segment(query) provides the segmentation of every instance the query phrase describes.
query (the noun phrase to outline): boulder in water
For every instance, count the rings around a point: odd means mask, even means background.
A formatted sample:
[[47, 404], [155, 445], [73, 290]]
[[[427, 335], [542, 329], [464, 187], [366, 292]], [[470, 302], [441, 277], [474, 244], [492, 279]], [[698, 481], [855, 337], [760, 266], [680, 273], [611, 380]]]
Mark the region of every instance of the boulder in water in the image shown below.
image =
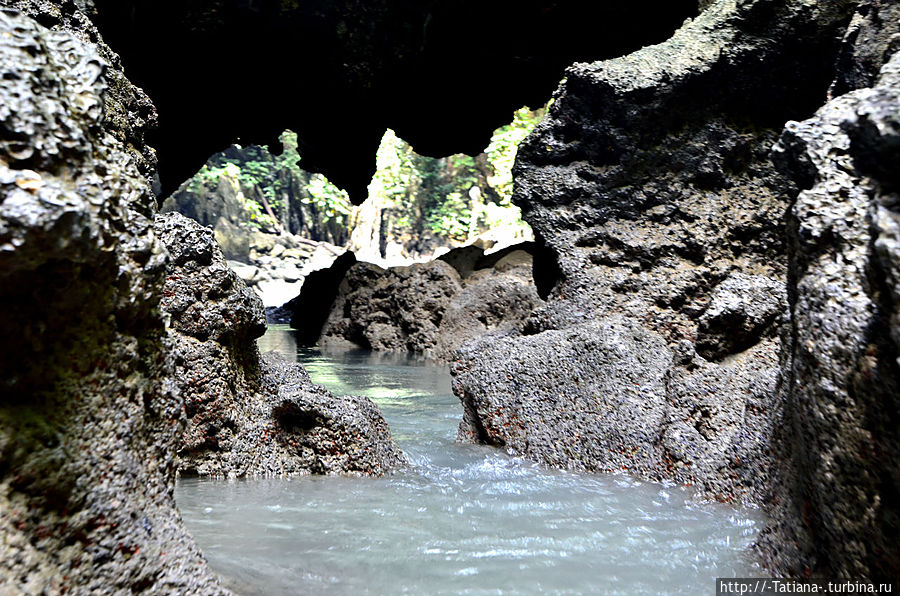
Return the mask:
[[162, 308], [171, 318], [170, 350], [175, 356], [174, 384], [181, 390], [189, 420], [179, 451], [179, 469], [182, 474], [221, 477], [284, 476], [334, 473], [379, 475], [405, 465], [405, 459], [390, 436], [389, 428], [375, 405], [365, 397], [336, 397], [311, 381], [301, 365], [288, 363], [271, 354], [261, 359], [254, 340], [265, 332], [264, 311], [260, 300], [226, 264], [212, 231], [175, 212], [156, 216], [154, 230], [172, 255], [168, 269]]

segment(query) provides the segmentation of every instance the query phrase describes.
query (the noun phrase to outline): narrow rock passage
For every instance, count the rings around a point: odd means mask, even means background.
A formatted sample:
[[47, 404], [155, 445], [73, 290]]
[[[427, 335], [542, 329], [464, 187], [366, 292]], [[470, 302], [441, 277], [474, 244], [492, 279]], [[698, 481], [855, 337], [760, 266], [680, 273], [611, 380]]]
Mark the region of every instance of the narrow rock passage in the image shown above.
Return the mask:
[[313, 379], [337, 394], [362, 394], [376, 402], [391, 426], [392, 434], [412, 463], [411, 469], [383, 478], [316, 477], [282, 480], [225, 482], [181, 480], [175, 494], [186, 523], [212, 564], [231, 587], [244, 594], [313, 593], [320, 594], [385, 593], [495, 593], [499, 589], [530, 594], [538, 590], [578, 593], [653, 593], [690, 594], [712, 588], [713, 577], [763, 575], [745, 552], [763, 522], [759, 512], [691, 503], [690, 489], [635, 481], [625, 475], [594, 475], [552, 471], [489, 447], [458, 444], [454, 439], [462, 408], [451, 393], [446, 368], [401, 356], [356, 351], [330, 352], [296, 350], [292, 330], [272, 328], [261, 341], [261, 350], [276, 349], [301, 360]]

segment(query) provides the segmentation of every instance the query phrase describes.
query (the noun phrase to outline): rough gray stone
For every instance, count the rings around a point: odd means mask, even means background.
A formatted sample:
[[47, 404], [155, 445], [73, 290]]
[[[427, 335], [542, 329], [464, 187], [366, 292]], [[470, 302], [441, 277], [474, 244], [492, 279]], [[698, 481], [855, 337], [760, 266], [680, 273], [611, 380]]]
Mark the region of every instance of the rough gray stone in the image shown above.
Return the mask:
[[[635, 463], [660, 459], [656, 445], [658, 429], [665, 416], [665, 377], [673, 355], [662, 339], [633, 321], [620, 317], [608, 320], [604, 326], [585, 325], [523, 338], [485, 338], [467, 343], [460, 349], [453, 365], [454, 390], [462, 399], [464, 414], [457, 439], [492, 444], [555, 466], [574, 470], [615, 471], [632, 467]], [[471, 375], [486, 369], [503, 372], [485, 375], [473, 383]], [[649, 474], [651, 468], [638, 463]]]
[[[348, 342], [377, 350], [407, 351], [447, 361], [465, 341], [490, 333], [501, 335], [520, 332], [528, 315], [543, 302], [538, 296], [532, 277], [532, 256], [523, 250], [510, 250], [494, 258], [486, 258], [480, 248], [466, 247], [453, 251], [449, 261], [442, 258], [431, 262], [385, 270], [368, 263], [359, 263], [350, 268], [342, 281], [321, 337], [324, 343]], [[302, 313], [297, 311], [293, 320], [303, 320]]]
[[733, 273], [713, 290], [710, 296], [709, 304], [698, 319], [696, 346], [698, 353], [708, 360], [717, 360], [759, 343], [760, 338], [786, 309], [787, 299], [784, 283], [766, 276], [753, 276], [740, 273]]
[[212, 231], [177, 213], [157, 215], [153, 229], [171, 253], [161, 307], [171, 318], [170, 348], [175, 358], [174, 382], [181, 390], [189, 422], [178, 451], [180, 473], [219, 477], [284, 476], [335, 473], [380, 475], [406, 464], [391, 436], [385, 421], [368, 397], [336, 397], [313, 383], [300, 365], [285, 363], [272, 354], [261, 360], [254, 340], [265, 332], [265, 318], [261, 301], [227, 265]]
[[165, 326], [157, 308], [162, 289], [166, 256], [153, 235], [150, 219], [155, 201], [147, 176], [153, 170], [152, 151], [142, 143], [144, 116], [152, 115], [152, 108], [107, 58], [113, 54], [99, 42], [92, 25], [69, 3], [62, 9], [46, 2], [13, 2], [59, 30], [51, 31], [18, 12], [0, 10], [0, 233], [0, 384], [0, 592], [14, 594], [174, 593], [225, 594], [183, 526], [173, 500], [174, 451], [185, 424], [183, 404], [169, 379], [174, 365], [164, 346]]
[[532, 255], [518, 249], [507, 254], [490, 267], [474, 270], [463, 282], [463, 288], [450, 302], [445, 311], [439, 327], [435, 346], [429, 353], [438, 359], [447, 360], [452, 359], [455, 351], [467, 341], [490, 333], [496, 335], [519, 334], [527, 318], [535, 309], [543, 304], [537, 293], [532, 274]]
[[452, 299], [462, 288], [460, 276], [451, 265], [439, 260], [427, 263], [384, 269], [368, 263], [358, 263], [349, 270], [340, 285], [338, 294], [322, 333], [323, 340], [338, 338], [377, 350], [397, 350], [423, 354], [429, 351], [437, 344], [439, 326]]
[[789, 280], [792, 318], [783, 359], [786, 417], [778, 448], [784, 464], [780, 469], [774, 523], [761, 543], [772, 567], [787, 574], [826, 573], [843, 577], [896, 578], [900, 573], [900, 551], [896, 539], [900, 518], [900, 441], [897, 430], [900, 407], [897, 312], [898, 278], [898, 171], [900, 140], [900, 54], [893, 55], [873, 88], [857, 90], [830, 101], [808, 120], [788, 123], [772, 157], [804, 187], [791, 206], [788, 227], [792, 264]]
[[261, 301], [226, 263], [212, 231], [177, 213], [156, 215], [153, 229], [170, 254], [165, 290], [161, 306], [170, 317], [170, 326], [178, 333], [203, 341], [210, 340], [236, 348], [253, 345], [253, 340], [264, 334], [266, 328], [265, 317]]
[[[557, 262], [534, 275], [556, 280], [546, 302], [527, 319], [523, 337], [487, 338], [462, 355], [453, 369], [457, 394], [472, 417], [489, 416], [494, 409], [535, 412], [522, 419], [525, 430], [485, 423], [489, 435], [461, 434], [508, 447], [554, 465], [598, 469], [621, 468], [649, 478], [666, 478], [699, 486], [702, 495], [722, 500], [764, 501], [768, 494], [771, 438], [783, 405], [775, 390], [779, 377], [779, 329], [786, 307], [784, 281], [787, 271], [783, 216], [795, 183], [773, 167], [768, 154], [786, 120], [813, 112], [826, 94], [841, 32], [851, 17], [853, 1], [718, 0], [664, 42], [620, 58], [569, 67], [545, 119], [518, 150], [514, 199], [540, 242], [555, 253]], [[558, 398], [572, 392], [574, 379], [615, 396], [627, 396], [637, 386], [650, 388], [644, 422], [629, 421], [636, 411], [626, 398], [619, 413], [613, 398], [609, 410]], [[601, 348], [590, 347], [589, 335], [624, 326], [643, 341], [621, 342], [598, 335]], [[604, 450], [581, 445], [579, 451], [542, 449], [537, 445], [573, 444], [579, 437], [595, 437]], [[578, 363], [578, 353], [592, 359], [598, 348], [611, 362], [595, 369]], [[574, 373], [561, 375], [559, 353], [575, 355]], [[639, 366], [647, 345], [661, 354], [654, 366]], [[499, 383], [517, 387], [489, 395], [482, 389]], [[628, 455], [609, 456], [610, 435]], [[535, 369], [526, 374], [515, 363], [526, 356]], [[585, 403], [605, 403], [584, 395]], [[542, 416], [559, 424], [539, 424]]]
[[[290, 458], [279, 457], [278, 463], [268, 468], [266, 473], [289, 474], [322, 474], [381, 475], [406, 466], [407, 461], [391, 438], [388, 426], [375, 404], [368, 397], [352, 396], [335, 396], [321, 386], [313, 384], [305, 370], [298, 364], [284, 362], [277, 353], [271, 352], [263, 356], [264, 390], [269, 395], [266, 414], [268, 441], [279, 443], [279, 448], [290, 453]], [[260, 460], [264, 461], [268, 458], [262, 453]]]

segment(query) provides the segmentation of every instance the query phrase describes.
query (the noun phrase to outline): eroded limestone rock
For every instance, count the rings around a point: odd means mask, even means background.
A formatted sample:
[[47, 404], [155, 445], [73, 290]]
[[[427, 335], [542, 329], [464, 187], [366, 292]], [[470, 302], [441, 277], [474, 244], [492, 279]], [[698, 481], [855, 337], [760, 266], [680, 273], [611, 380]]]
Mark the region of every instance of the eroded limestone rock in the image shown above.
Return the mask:
[[[535, 274], [556, 281], [546, 303], [529, 317], [522, 338], [487, 339], [464, 351], [453, 366], [454, 386], [466, 412], [460, 436], [506, 446], [517, 453], [559, 466], [593, 469], [624, 469], [653, 479], [670, 479], [697, 486], [703, 495], [722, 500], [762, 501], [768, 495], [771, 433], [780, 418], [778, 330], [787, 309], [784, 285], [787, 267], [783, 217], [795, 183], [775, 169], [768, 155], [786, 119], [811, 113], [826, 95], [840, 35], [852, 13], [852, 1], [718, 0], [666, 42], [623, 57], [569, 68], [546, 118], [518, 151], [514, 200], [540, 241], [556, 254], [555, 270]], [[497, 410], [522, 426], [491, 423]], [[525, 357], [534, 368], [526, 374], [518, 363]], [[646, 392], [640, 411], [638, 391]]]
[[[900, 52], [883, 67], [875, 87], [857, 90], [830, 101], [808, 120], [788, 123], [773, 156], [803, 189], [791, 206], [788, 228], [792, 266], [790, 271], [791, 323], [783, 356], [787, 413], [779, 446], [784, 463], [780, 469], [775, 522], [762, 543], [773, 567], [790, 574], [826, 572], [843, 577], [895, 578], [900, 574], [900, 553], [895, 536], [900, 525], [900, 426], [900, 367], [898, 363], [898, 317], [900, 202]], [[900, 15], [893, 28], [900, 30]]]
[[[533, 280], [531, 246], [518, 250], [514, 247], [499, 254], [485, 256], [483, 249], [467, 246], [450, 252], [447, 256], [427, 263], [384, 269], [366, 262], [354, 264], [347, 269], [337, 288], [325, 324], [319, 324], [315, 306], [316, 285], [306, 287], [294, 307], [293, 324], [310, 343], [320, 340], [326, 343], [349, 343], [376, 350], [409, 352], [446, 360], [466, 341], [489, 333], [500, 335], [520, 332], [526, 318], [542, 301], [538, 296]], [[334, 272], [321, 274], [333, 281], [347, 264], [337, 263]], [[303, 304], [312, 304], [307, 314]]]
[[177, 390], [169, 381], [174, 365], [164, 345], [165, 327], [157, 308], [162, 290], [166, 258], [150, 227], [155, 200], [146, 175], [152, 168], [152, 151], [141, 143], [146, 105], [118, 70], [105, 59], [110, 50], [85, 41], [97, 33], [79, 13], [36, 2], [23, 4], [44, 22], [65, 28], [75, 22], [77, 34], [49, 30], [18, 12], [0, 9], [0, 234], [0, 384], [0, 592], [15, 594], [170, 593], [225, 594], [184, 528], [173, 499], [174, 453], [186, 420]]
[[302, 367], [269, 354], [261, 360], [254, 340], [265, 332], [265, 317], [260, 298], [227, 266], [213, 231], [179, 214], [169, 213], [156, 216], [154, 229], [171, 254], [161, 306], [171, 319], [170, 348], [175, 360], [174, 381], [182, 393], [189, 421], [179, 451], [179, 470], [184, 474], [224, 477], [281, 476], [316, 473], [374, 474], [380, 475], [405, 465], [405, 459], [390, 436], [387, 424], [371, 400], [363, 397], [337, 397], [312, 382]]
[[358, 263], [347, 272], [322, 333], [322, 339], [339, 338], [376, 350], [394, 350], [424, 353], [436, 344], [440, 325], [450, 301], [462, 289], [460, 277], [453, 267], [441, 260], [427, 263], [384, 269], [370, 263]]

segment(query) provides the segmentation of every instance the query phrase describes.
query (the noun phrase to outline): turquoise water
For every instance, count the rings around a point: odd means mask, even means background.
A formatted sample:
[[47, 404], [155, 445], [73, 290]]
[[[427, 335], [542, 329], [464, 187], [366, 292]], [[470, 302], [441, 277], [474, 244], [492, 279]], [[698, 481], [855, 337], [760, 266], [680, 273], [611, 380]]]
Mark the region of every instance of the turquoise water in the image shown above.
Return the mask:
[[712, 594], [714, 577], [763, 575], [744, 552], [764, 522], [759, 512], [714, 504], [694, 504], [689, 489], [637, 481], [623, 475], [598, 475], [551, 471], [492, 448], [454, 443], [461, 407], [451, 393], [447, 367], [396, 355], [377, 355], [361, 351], [296, 350], [290, 330], [276, 326], [260, 341], [261, 350], [278, 349], [304, 363], [314, 380], [338, 394], [364, 394], [380, 406], [398, 442], [413, 464], [410, 469], [384, 478], [309, 477], [289, 480], [215, 481], [191, 479], [179, 481], [175, 495], [186, 523], [215, 570], [225, 576], [227, 584], [245, 594]]

